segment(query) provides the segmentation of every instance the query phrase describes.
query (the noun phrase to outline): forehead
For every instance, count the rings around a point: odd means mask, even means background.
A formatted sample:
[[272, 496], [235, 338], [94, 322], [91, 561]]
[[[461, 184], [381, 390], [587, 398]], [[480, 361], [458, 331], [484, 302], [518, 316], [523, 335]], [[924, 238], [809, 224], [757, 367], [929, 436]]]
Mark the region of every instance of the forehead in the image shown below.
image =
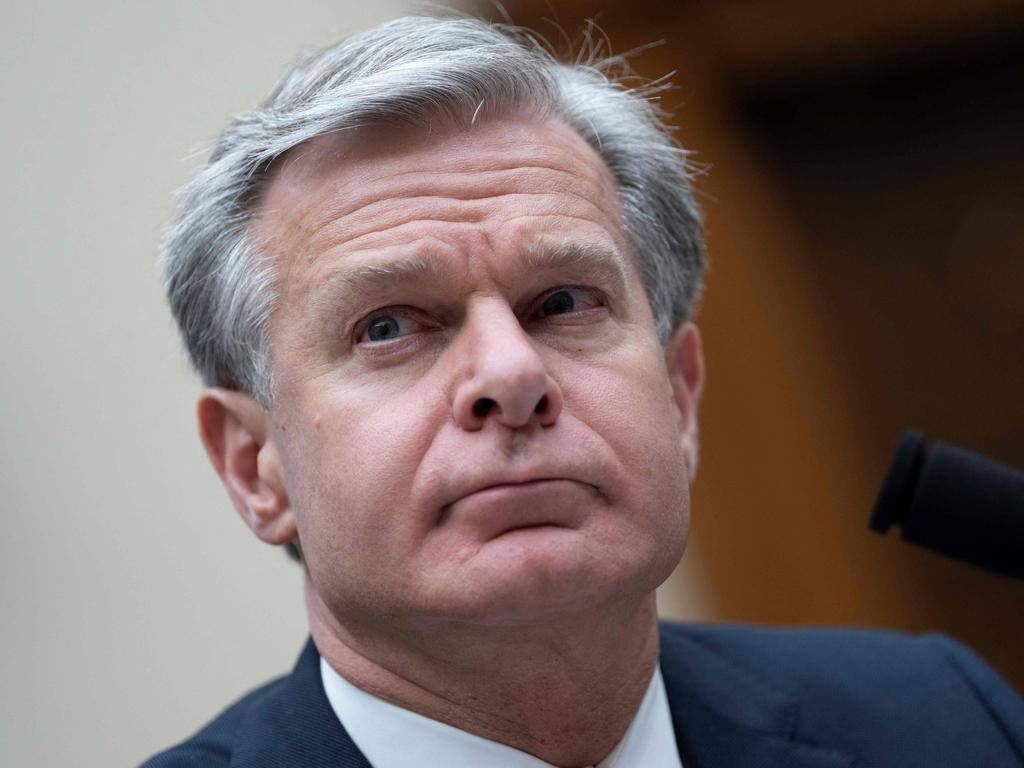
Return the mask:
[[618, 230], [620, 214], [615, 182], [603, 161], [577, 133], [556, 119], [506, 118], [462, 128], [446, 126], [378, 127], [326, 134], [295, 148], [282, 159], [265, 191], [252, 226], [258, 239], [276, 246], [273, 250], [286, 257], [304, 253], [308, 257], [338, 241], [350, 242], [401, 223], [403, 215], [387, 203], [404, 201], [405, 220], [457, 218], [461, 201], [465, 220], [481, 219], [486, 202], [514, 195], [560, 195], [567, 199], [553, 205], [571, 208], [570, 199], [590, 204]]
[[261, 215], [270, 210], [280, 211], [297, 207], [312, 193], [331, 185], [341, 177], [353, 182], [377, 182], [390, 178], [400, 183], [421, 171], [433, 174], [432, 180], [441, 186], [445, 180], [439, 170], [447, 168], [454, 172], [501, 170], [535, 161], [541, 167], [561, 168], [569, 163], [582, 174], [615, 187], [606, 166], [579, 134], [559, 120], [532, 116], [491, 118], [469, 126], [456, 126], [449, 120], [413, 126], [371, 126], [321, 135], [289, 151], [278, 164], [261, 206]]

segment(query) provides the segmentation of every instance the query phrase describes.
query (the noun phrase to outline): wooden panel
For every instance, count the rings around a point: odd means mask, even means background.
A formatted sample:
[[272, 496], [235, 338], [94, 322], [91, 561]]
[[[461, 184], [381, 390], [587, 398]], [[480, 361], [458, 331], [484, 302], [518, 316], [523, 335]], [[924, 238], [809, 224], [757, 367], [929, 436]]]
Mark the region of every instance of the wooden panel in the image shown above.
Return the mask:
[[812, 0], [776, 0], [769, 2], [754, 0], [717, 0], [713, 2], [687, 4], [691, 19], [715, 39], [716, 58], [720, 65], [735, 74], [760, 73], [806, 68], [812, 62], [867, 62], [894, 52], [920, 49], [940, 42], [958, 40], [987, 33], [996, 26], [1016, 24], [1024, 17], [1024, 4], [1019, 0], [886, 0], [882, 2], [816, 2]]
[[[839, 623], [949, 632], [968, 641], [1024, 687], [1024, 659], [1016, 649], [1024, 628], [1024, 586], [869, 532], [865, 524], [901, 426], [914, 422], [929, 428], [954, 423], [929, 420], [925, 414], [941, 407], [938, 397], [915, 397], [911, 408], [900, 388], [915, 337], [875, 323], [865, 289], [834, 268], [823, 232], [861, 248], [869, 204], [879, 211], [875, 233], [892, 228], [898, 206], [918, 206], [924, 216], [932, 188], [900, 199], [872, 192], [858, 199], [833, 195], [823, 188], [797, 189], [787, 165], [739, 115], [744, 86], [791, 69], [822, 67], [822, 51], [841, 63], [843, 46], [891, 52], [912, 39], [916, 44], [959, 29], [970, 34], [1012, 10], [1012, 3], [937, 3], [933, 15], [907, 2], [891, 5], [783, 3], [726, 3], [611, 5], [599, 20], [618, 52], [663, 39], [667, 44], [636, 56], [634, 66], [648, 78], [674, 71], [677, 88], [662, 99], [675, 112], [681, 140], [710, 171], [699, 181], [711, 258], [706, 298], [698, 317], [706, 344], [708, 383], [702, 414], [702, 464], [694, 492], [694, 535], [683, 566], [663, 596], [667, 614], [694, 618], [786, 623]], [[990, 296], [983, 267], [971, 261], [955, 267], [967, 307], [983, 292], [996, 313], [980, 323], [1000, 323], [1018, 317], [1014, 290]], [[552, 35], [551, 8], [537, 4], [509, 4], [512, 19]], [[962, 403], [959, 426], [998, 419], [999, 406], [976, 401]], [[596, 3], [558, 4], [560, 21], [569, 31]], [[914, 291], [915, 272], [909, 270], [886, 290]], [[958, 353], [972, 360], [986, 334], [964, 341]], [[963, 189], [976, 200], [988, 183], [981, 175]], [[1011, 283], [1018, 260], [997, 266]], [[894, 280], [889, 273], [871, 273], [873, 281]], [[990, 231], [984, 222], [969, 225], [976, 231]], [[938, 375], [935, 366], [918, 375]], [[843, 19], [866, 16], [852, 25]]]

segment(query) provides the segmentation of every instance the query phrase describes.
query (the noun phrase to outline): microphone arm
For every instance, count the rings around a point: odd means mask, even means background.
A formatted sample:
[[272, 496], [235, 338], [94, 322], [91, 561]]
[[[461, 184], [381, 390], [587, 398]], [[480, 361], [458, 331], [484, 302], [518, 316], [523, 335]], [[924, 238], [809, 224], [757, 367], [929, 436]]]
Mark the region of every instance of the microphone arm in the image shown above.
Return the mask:
[[979, 455], [940, 441], [929, 450], [925, 448], [923, 434], [908, 429], [902, 437], [879, 494], [870, 521], [870, 528], [884, 535], [893, 524], [901, 526], [904, 540], [1004, 575], [1024, 579], [1024, 473]]

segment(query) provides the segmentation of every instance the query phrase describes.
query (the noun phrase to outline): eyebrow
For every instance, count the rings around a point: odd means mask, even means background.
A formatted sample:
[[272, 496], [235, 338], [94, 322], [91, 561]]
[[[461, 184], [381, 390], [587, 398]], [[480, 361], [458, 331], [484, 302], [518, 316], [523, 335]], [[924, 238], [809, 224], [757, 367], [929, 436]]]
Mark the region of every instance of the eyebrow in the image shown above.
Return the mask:
[[[385, 294], [395, 287], [414, 280], [428, 278], [435, 283], [450, 283], [453, 279], [451, 267], [442, 260], [425, 256], [417, 255], [385, 262], [340, 268], [330, 274], [315, 292], [312, 301], [315, 305], [345, 306], [354, 302], [357, 298]], [[627, 285], [626, 268], [622, 254], [617, 248], [595, 243], [572, 241], [552, 243], [546, 240], [533, 243], [521, 254], [522, 266], [529, 273], [568, 271], [590, 274], [611, 284], [616, 291], [624, 291]]]
[[433, 259], [421, 256], [414, 256], [406, 258], [374, 264], [365, 264], [352, 267], [343, 267], [332, 272], [313, 296], [313, 304], [327, 304], [331, 306], [343, 306], [360, 296], [378, 294], [393, 286], [399, 285], [419, 278], [428, 277], [436, 281], [440, 281], [450, 278], [449, 272], [444, 265]]
[[617, 291], [624, 291], [628, 283], [625, 259], [618, 248], [601, 244], [582, 241], [571, 241], [552, 243], [545, 240], [536, 242], [526, 250], [523, 256], [524, 265], [528, 270], [540, 272], [569, 270], [595, 275], [612, 284]]

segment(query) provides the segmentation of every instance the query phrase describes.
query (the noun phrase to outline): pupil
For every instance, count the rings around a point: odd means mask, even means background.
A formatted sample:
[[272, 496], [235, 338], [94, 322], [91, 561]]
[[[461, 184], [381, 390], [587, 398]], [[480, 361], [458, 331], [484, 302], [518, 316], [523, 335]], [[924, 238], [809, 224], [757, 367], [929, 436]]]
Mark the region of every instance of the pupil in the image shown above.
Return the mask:
[[550, 296], [544, 303], [543, 308], [544, 314], [559, 314], [573, 311], [575, 307], [575, 300], [571, 293], [567, 291], [560, 291]]
[[376, 341], [387, 340], [399, 334], [399, 326], [397, 321], [392, 317], [388, 316], [377, 319], [372, 322], [367, 330], [367, 334], [370, 341]]

